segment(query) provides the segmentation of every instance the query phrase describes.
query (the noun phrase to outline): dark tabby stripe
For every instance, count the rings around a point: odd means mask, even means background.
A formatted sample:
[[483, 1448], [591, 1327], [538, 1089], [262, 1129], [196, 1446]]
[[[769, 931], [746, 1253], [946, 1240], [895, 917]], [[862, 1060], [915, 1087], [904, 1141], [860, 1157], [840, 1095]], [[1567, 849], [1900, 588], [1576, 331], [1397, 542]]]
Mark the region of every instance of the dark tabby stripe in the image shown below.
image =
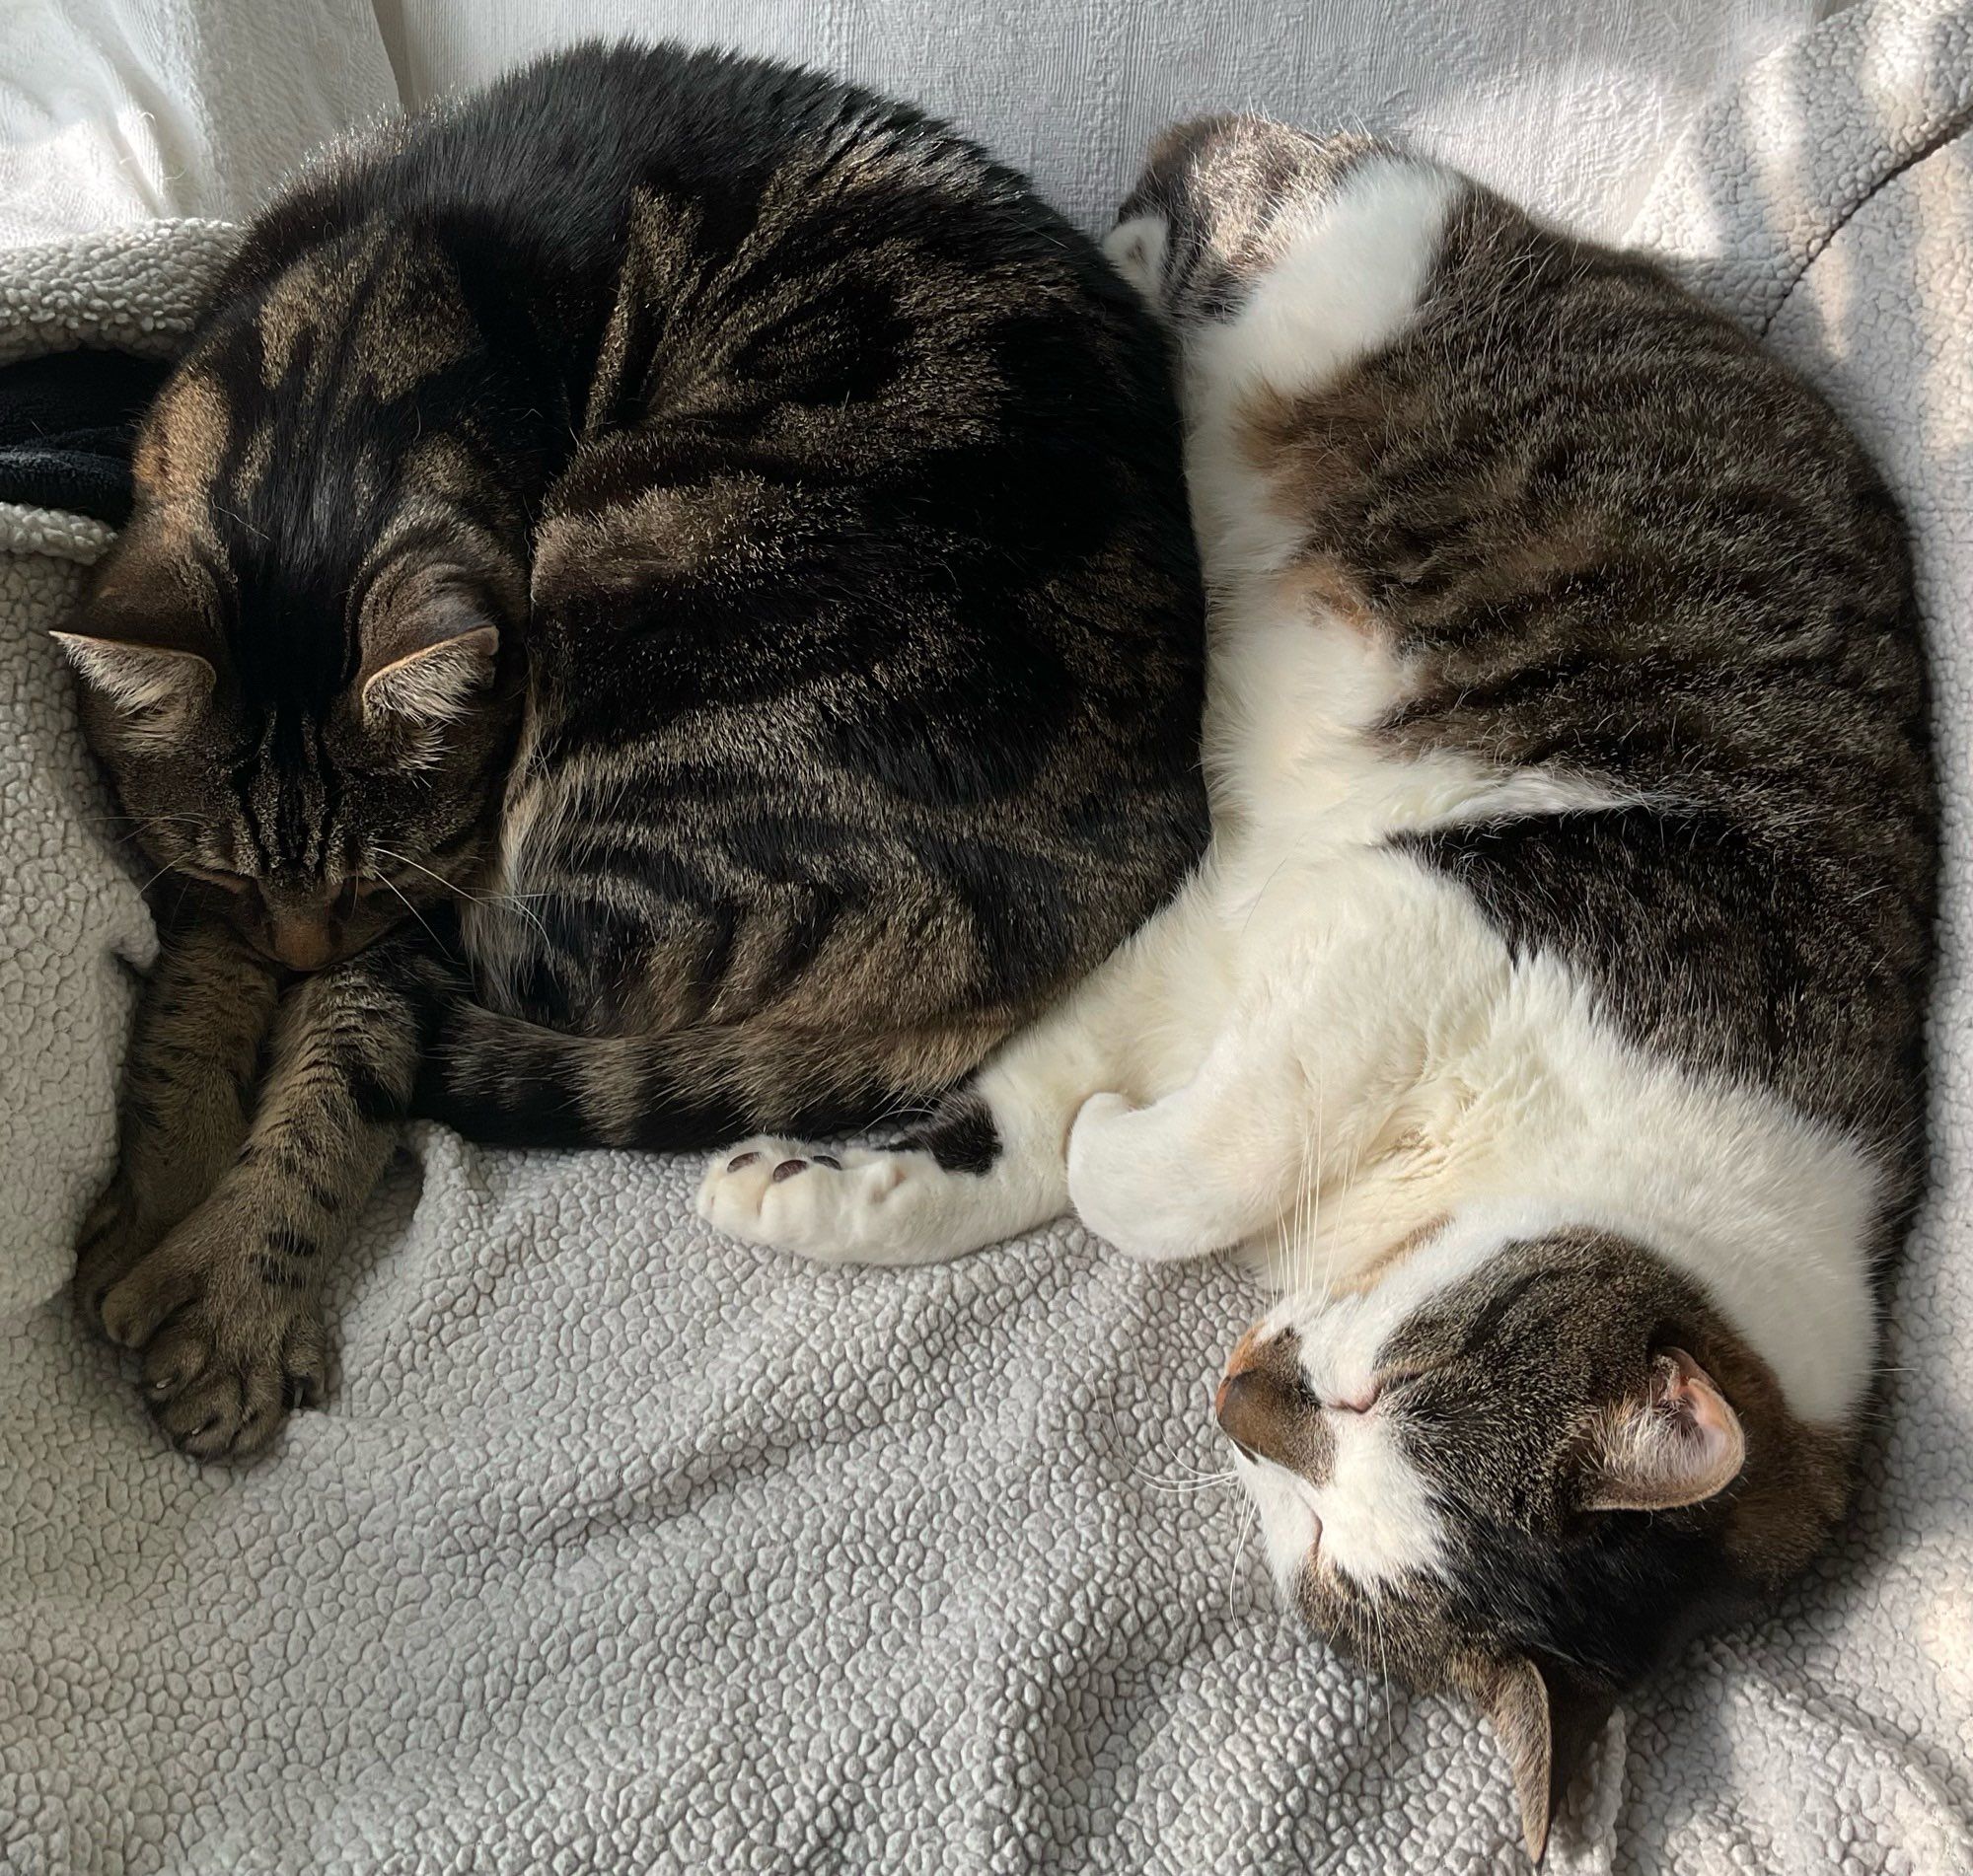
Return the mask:
[[232, 921], [255, 954], [318, 974], [288, 993], [249, 1147], [210, 1198], [210, 1258], [238, 1260], [217, 1219], [237, 1210], [283, 1282], [256, 1316], [250, 1286], [178, 1276], [191, 1251], [134, 1227], [111, 1262], [110, 1328], [135, 1344], [199, 1319], [254, 1378], [237, 1406], [208, 1413], [200, 1356], [160, 1360], [157, 1401], [172, 1434], [197, 1451], [249, 1450], [277, 1423], [279, 1389], [316, 1385], [316, 1297], [289, 1280], [345, 1231], [404, 1114], [435, 1115], [487, 1140], [685, 1147], [765, 1128], [834, 1128], [931, 1104], [1162, 902], [1205, 843], [1198, 758], [1204, 616], [1162, 337], [1092, 246], [981, 152], [913, 109], [808, 72], [682, 49], [583, 46], [338, 153], [261, 214], [136, 444], [137, 517], [105, 566], [72, 647], [91, 687], [89, 727], [158, 864], [194, 872], [204, 917]]

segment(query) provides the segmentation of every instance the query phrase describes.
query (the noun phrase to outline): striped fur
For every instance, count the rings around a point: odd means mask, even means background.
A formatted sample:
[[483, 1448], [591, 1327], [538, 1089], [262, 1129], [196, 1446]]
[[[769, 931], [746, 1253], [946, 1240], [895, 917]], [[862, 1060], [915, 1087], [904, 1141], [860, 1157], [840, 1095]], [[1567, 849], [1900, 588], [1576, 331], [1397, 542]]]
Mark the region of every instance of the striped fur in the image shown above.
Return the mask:
[[[138, 1191], [84, 1262], [83, 1306], [127, 1345], [165, 1344], [149, 1377], [167, 1431], [192, 1452], [246, 1452], [272, 1434], [279, 1396], [318, 1379], [317, 1272], [410, 1111], [503, 1141], [692, 1146], [767, 1126], [845, 1125], [931, 1101], [1106, 954], [1176, 887], [1206, 836], [1197, 755], [1203, 615], [1162, 336], [1096, 251], [982, 153], [910, 109], [817, 76], [722, 55], [583, 47], [337, 155], [262, 215], [137, 443], [137, 512], [67, 642], [86, 683], [87, 720], [186, 934], [159, 982], [208, 971], [195, 1000], [156, 992], [139, 1047], [198, 1052], [197, 1005], [289, 972], [246, 1146], [196, 1213]], [[133, 1065], [133, 1089], [170, 1072], [161, 1058]]]
[[1285, 1600], [1368, 1667], [1472, 1697], [1497, 1725], [1537, 1858], [1562, 1792], [1614, 1703], [1706, 1624], [1772, 1603], [1844, 1513], [1877, 1348], [1876, 1280], [1918, 1193], [1936, 830], [1923, 649], [1903, 530], [1885, 485], [1822, 398], [1646, 261], [1568, 239], [1461, 177], [1403, 153], [1236, 117], [1184, 126], [1163, 140], [1112, 240], [1180, 339], [1189, 475], [1214, 612], [1205, 748], [1214, 800], [1213, 851], [1175, 902], [896, 1151], [751, 1139], [707, 1166], [701, 1213], [751, 1241], [837, 1262], [912, 1264], [957, 1255], [1063, 1210], [1140, 1259], [1251, 1250], [1287, 1293], [1235, 1346], [1214, 1405]]

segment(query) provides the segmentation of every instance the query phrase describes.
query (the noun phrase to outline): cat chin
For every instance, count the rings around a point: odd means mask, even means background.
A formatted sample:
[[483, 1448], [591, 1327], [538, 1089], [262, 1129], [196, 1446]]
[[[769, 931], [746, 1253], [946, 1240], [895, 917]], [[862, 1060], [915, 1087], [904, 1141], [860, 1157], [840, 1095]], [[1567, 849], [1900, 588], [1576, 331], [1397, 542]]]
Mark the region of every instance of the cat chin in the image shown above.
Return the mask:
[[1233, 1450], [1234, 1466], [1241, 1484], [1254, 1507], [1272, 1577], [1282, 1602], [1293, 1604], [1303, 1571], [1319, 1567], [1324, 1525], [1314, 1508], [1312, 1489], [1292, 1473], [1268, 1461], [1250, 1457], [1236, 1446]]

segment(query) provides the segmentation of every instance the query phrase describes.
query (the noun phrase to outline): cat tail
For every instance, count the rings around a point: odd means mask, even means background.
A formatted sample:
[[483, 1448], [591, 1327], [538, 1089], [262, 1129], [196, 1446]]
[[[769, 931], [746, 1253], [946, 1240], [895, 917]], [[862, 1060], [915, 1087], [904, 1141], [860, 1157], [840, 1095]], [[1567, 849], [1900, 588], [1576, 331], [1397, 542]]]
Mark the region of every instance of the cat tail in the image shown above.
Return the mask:
[[424, 1058], [411, 1113], [444, 1123], [480, 1144], [699, 1151], [763, 1131], [824, 1137], [858, 1132], [924, 1111], [998, 1038], [921, 1038], [828, 1036], [753, 1021], [622, 1037], [573, 1036], [463, 1001], [448, 1011]]

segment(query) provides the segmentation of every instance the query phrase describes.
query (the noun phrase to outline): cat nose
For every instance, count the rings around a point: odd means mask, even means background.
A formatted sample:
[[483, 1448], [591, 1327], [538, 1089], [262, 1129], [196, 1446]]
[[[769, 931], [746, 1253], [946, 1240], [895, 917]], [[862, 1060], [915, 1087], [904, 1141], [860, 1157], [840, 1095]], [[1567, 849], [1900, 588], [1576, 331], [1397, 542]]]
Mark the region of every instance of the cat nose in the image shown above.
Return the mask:
[[327, 917], [286, 915], [275, 913], [269, 920], [269, 944], [275, 958], [284, 966], [302, 972], [313, 972], [328, 964], [335, 956], [335, 940]]
[[1217, 1386], [1214, 1403], [1215, 1417], [1226, 1436], [1252, 1458], [1272, 1457], [1283, 1445], [1284, 1421], [1294, 1406], [1288, 1390], [1279, 1378], [1260, 1369], [1250, 1368], [1226, 1375]]
[[1290, 1330], [1264, 1336], [1250, 1328], [1233, 1350], [1214, 1395], [1214, 1414], [1224, 1434], [1252, 1457], [1267, 1456], [1279, 1448], [1296, 1407], [1295, 1379], [1297, 1338]]

